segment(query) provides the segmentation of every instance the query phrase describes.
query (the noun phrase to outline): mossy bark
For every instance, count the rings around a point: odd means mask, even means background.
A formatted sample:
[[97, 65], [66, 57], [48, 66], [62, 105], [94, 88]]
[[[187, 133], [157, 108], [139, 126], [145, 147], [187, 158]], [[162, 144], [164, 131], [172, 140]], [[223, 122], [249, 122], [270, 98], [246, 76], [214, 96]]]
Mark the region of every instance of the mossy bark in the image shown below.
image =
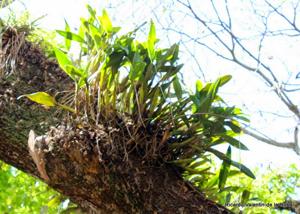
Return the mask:
[[[0, 159], [5, 162], [18, 168], [25, 172], [43, 180], [56, 190], [67, 196], [89, 213], [230, 213], [227, 209], [206, 199], [203, 195], [182, 179], [180, 175], [170, 165], [150, 166], [142, 162], [138, 156], [132, 154], [127, 161], [123, 161], [110, 154], [105, 142], [109, 139], [106, 127], [99, 128], [102, 134], [98, 136], [103, 143], [99, 146], [88, 129], [72, 127], [49, 128], [62, 122], [59, 114], [52, 110], [48, 110], [25, 99], [17, 100], [19, 95], [41, 91], [46, 91], [53, 94], [58, 91], [65, 90], [72, 87], [70, 80], [61, 72], [56, 63], [50, 61], [40, 52], [26, 41], [22, 52], [18, 53], [19, 60], [14, 72], [8, 75], [3, 72], [0, 78]], [[39, 138], [34, 138], [34, 151], [30, 155], [28, 149], [28, 135], [31, 129], [38, 135], [45, 135]], [[47, 179], [41, 173], [33, 159], [34, 152], [42, 160]], [[102, 154], [101, 159], [98, 153]]]

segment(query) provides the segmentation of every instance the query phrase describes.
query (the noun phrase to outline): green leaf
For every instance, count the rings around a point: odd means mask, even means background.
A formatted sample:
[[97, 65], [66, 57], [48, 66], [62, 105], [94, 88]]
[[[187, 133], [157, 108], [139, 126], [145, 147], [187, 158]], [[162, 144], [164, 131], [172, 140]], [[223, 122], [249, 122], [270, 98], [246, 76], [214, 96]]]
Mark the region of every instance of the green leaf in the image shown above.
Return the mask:
[[108, 67], [110, 66], [118, 68], [123, 61], [124, 61], [123, 58], [125, 57], [125, 53], [123, 52], [116, 52], [112, 53], [109, 57], [108, 62], [106, 66]]
[[59, 205], [60, 205], [62, 197], [59, 195], [58, 195], [54, 197], [47, 203], [47, 206], [53, 208], [58, 206]]
[[247, 202], [249, 199], [250, 195], [250, 191], [246, 190], [244, 190], [242, 194], [242, 198], [241, 203], [243, 204], [247, 203]]
[[77, 34], [73, 33], [69, 31], [66, 31], [56, 30], [57, 33], [64, 37], [65, 37], [65, 39], [69, 41], [73, 40], [71, 41], [76, 41], [80, 43], [84, 43], [85, 42], [83, 38]]
[[[71, 44], [71, 40], [69, 38], [65, 37], [65, 45], [67, 50], [70, 50]], [[66, 32], [70, 32], [70, 27], [66, 20], [65, 21], [65, 30]]]
[[107, 12], [105, 11], [107, 10], [103, 10], [102, 15], [103, 16], [99, 17], [101, 24], [105, 32], [108, 33], [112, 32], [113, 29], [112, 24]]
[[151, 115], [154, 111], [154, 110], [157, 106], [159, 100], [160, 92], [160, 88], [156, 88], [154, 91], [153, 96], [151, 98], [151, 104], [149, 110], [149, 114]]
[[208, 181], [206, 184], [206, 188], [209, 188], [214, 186], [218, 184], [219, 177], [216, 175], [214, 176], [210, 179]]
[[166, 81], [167, 80], [172, 77], [180, 71], [183, 66], [183, 64], [181, 64], [179, 65], [175, 66], [177, 67], [173, 66], [172, 65], [172, 69], [171, 69], [167, 72], [166, 73], [160, 80], [160, 82]]
[[68, 70], [68, 74], [69, 73], [75, 77], [76, 76], [80, 78], [81, 80], [81, 78], [85, 79], [87, 76], [84, 70], [76, 68], [75, 66], [71, 65], [67, 65], [66, 69]]
[[203, 86], [202, 82], [199, 80], [197, 80], [196, 83], [196, 91], [200, 92], [202, 90]]
[[58, 49], [55, 49], [55, 54], [58, 62], [63, 71], [68, 75], [75, 81], [75, 77], [73, 73], [70, 70], [70, 66], [73, 66], [71, 61], [65, 53]]
[[210, 102], [212, 103], [214, 100], [217, 94], [218, 90], [218, 89], [220, 86], [221, 81], [219, 78], [217, 81], [213, 83], [209, 89], [208, 94], [210, 97]]
[[231, 161], [231, 165], [235, 166], [236, 168], [240, 169], [241, 173], [242, 172], [251, 178], [255, 179], [256, 178], [255, 176], [250, 169], [245, 166], [244, 165], [234, 161]]
[[134, 81], [137, 80], [141, 77], [146, 66], [146, 63], [142, 61], [141, 57], [140, 57], [139, 53], [136, 52], [133, 59], [132, 65], [130, 70], [129, 75], [130, 80]]
[[224, 154], [212, 148], [207, 148], [206, 150], [209, 152], [213, 153], [215, 155], [220, 159], [228, 162], [233, 166], [234, 166], [239, 169], [241, 169], [239, 170], [248, 176], [254, 179], [255, 179], [255, 175], [251, 172], [251, 170], [242, 164], [239, 163], [234, 161], [229, 158]]
[[174, 63], [175, 63], [178, 58], [179, 50], [179, 45], [177, 44], [175, 44], [170, 48], [172, 52], [172, 58], [167, 60], [171, 60], [172, 65]]
[[[207, 95], [204, 97], [203, 97], [199, 106], [199, 111], [202, 112], [208, 112], [209, 108], [210, 110], [211, 105], [214, 101], [216, 97], [218, 90], [218, 89], [220, 85], [220, 79], [217, 80], [217, 81], [209, 85], [209, 89]], [[206, 88], [205, 86], [202, 90]]]
[[220, 82], [219, 86], [223, 86], [224, 85], [232, 79], [232, 76], [230, 75], [225, 75], [217, 79], [221, 80], [220, 81]]
[[151, 21], [149, 35], [148, 34], [147, 48], [149, 57], [152, 62], [154, 61], [156, 53], [155, 52], [156, 33], [155, 25], [154, 24], [152, 20]]
[[112, 30], [113, 33], [116, 33], [120, 31], [121, 29], [121, 27], [113, 27]]
[[158, 56], [156, 56], [158, 61], [157, 66], [157, 67], [161, 67], [161, 66], [165, 65], [166, 62], [171, 62], [171, 66], [178, 58], [179, 46], [178, 44], [173, 44], [169, 49], [165, 49], [168, 51], [163, 55], [160, 55], [158, 51], [156, 54]]
[[182, 88], [178, 78], [176, 75], [173, 81], [173, 85], [175, 92], [176, 95], [178, 99], [181, 99], [183, 94]]
[[245, 145], [238, 140], [230, 136], [226, 135], [225, 134], [222, 138], [231, 145], [239, 149], [244, 150], [249, 150]]
[[91, 16], [92, 17], [95, 19], [96, 19], [96, 12], [88, 3], [86, 6], [89, 12], [89, 13]]
[[47, 93], [45, 92], [35, 92], [37, 93], [27, 94], [23, 95], [18, 97], [17, 99], [19, 99], [23, 97], [26, 97], [33, 101], [37, 103], [48, 107], [52, 107], [56, 105], [57, 104], [54, 98]]
[[226, 194], [226, 196], [225, 203], [229, 203], [231, 199], [231, 195], [232, 197], [231, 193], [230, 193]]
[[95, 41], [90, 45], [91, 50], [96, 44], [97, 48], [101, 48], [103, 44], [102, 34], [101, 33], [97, 27], [92, 24], [88, 22], [85, 24], [87, 25], [88, 33], [92, 39], [91, 41]]
[[241, 133], [242, 129], [241, 131], [241, 127], [240, 127], [238, 122], [234, 120], [230, 121], [225, 121], [224, 124], [225, 125], [229, 126], [231, 128], [233, 132], [237, 133]]
[[[226, 161], [223, 161], [220, 171], [219, 176], [219, 181], [218, 185], [219, 189], [223, 189], [225, 187], [226, 181], [227, 180], [230, 167], [230, 163]], [[231, 147], [229, 146], [226, 153], [227, 158], [231, 159]]]

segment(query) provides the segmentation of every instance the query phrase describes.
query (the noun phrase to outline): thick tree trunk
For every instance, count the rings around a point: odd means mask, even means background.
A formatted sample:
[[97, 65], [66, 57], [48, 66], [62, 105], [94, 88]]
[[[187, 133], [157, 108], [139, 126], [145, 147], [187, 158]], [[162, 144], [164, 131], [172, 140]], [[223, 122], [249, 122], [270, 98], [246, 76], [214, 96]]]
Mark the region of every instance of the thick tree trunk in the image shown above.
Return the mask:
[[[117, 131], [103, 126], [93, 127], [60, 126], [55, 128], [49, 128], [53, 125], [62, 123], [57, 113], [36, 105], [29, 101], [16, 99], [19, 95], [41, 91], [47, 91], [53, 94], [58, 91], [65, 90], [72, 87], [68, 78], [61, 72], [56, 64], [48, 60], [30, 44], [25, 42], [17, 52], [18, 59], [13, 74], [7, 74], [12, 65], [2, 69], [0, 80], [0, 159], [7, 163], [43, 180], [56, 190], [67, 196], [81, 207], [86, 209], [88, 213], [230, 213], [227, 209], [208, 200], [188, 183], [183, 180], [180, 175], [171, 165], [163, 164], [156, 166], [151, 166], [146, 163], [137, 155], [133, 153], [121, 158], [114, 155], [111, 141], [117, 137], [122, 138]], [[7, 50], [2, 58], [9, 57]], [[34, 135], [44, 135], [39, 137]]]

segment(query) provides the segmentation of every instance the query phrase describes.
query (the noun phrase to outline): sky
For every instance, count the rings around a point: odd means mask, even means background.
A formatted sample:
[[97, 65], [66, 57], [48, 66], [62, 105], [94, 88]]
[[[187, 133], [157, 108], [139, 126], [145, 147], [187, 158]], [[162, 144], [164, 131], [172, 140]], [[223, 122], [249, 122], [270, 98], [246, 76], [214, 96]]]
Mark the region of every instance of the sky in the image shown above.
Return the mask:
[[[205, 51], [199, 52], [199, 58], [203, 67], [206, 72], [206, 78], [211, 81], [221, 74], [228, 74], [228, 70], [233, 76], [232, 82], [221, 90], [222, 96], [231, 103], [242, 108], [247, 108], [247, 113], [251, 114], [251, 122], [266, 133], [281, 141], [289, 141], [291, 134], [287, 130], [295, 124], [291, 122], [291, 118], [278, 118], [272, 121], [272, 114], [264, 122], [257, 111], [262, 110], [268, 111], [270, 109], [276, 112], [285, 108], [263, 83], [257, 80], [256, 76], [247, 72], [243, 72], [238, 68], [227, 62], [219, 60], [216, 63], [216, 57]], [[27, 8], [34, 19], [46, 15], [44, 18], [39, 21], [40, 26], [49, 30], [60, 29], [64, 29], [64, 20], [65, 18], [72, 27], [78, 26], [79, 21], [79, 17], [88, 15], [85, 6], [87, 2], [100, 11], [105, 7], [111, 13], [112, 21], [126, 30], [131, 30], [135, 26], [151, 19], [151, 11], [143, 4], [137, 3], [133, 0], [124, 1], [120, 0], [104, 0], [100, 1], [82, 0], [23, 0], [23, 4], [18, 0], [16, 0], [13, 7], [15, 12], [21, 11]], [[265, 144], [247, 136], [241, 136], [240, 139], [251, 151], [243, 152], [235, 150], [236, 158], [251, 168], [262, 165], [266, 166], [271, 162], [273, 166], [284, 167], [294, 162], [300, 167], [299, 157], [291, 150], [274, 147]], [[286, 66], [292, 66], [288, 68], [295, 71], [300, 70], [300, 65], [294, 62], [299, 60], [300, 50], [293, 48], [292, 42], [273, 45], [275, 41], [271, 41], [265, 44], [264, 55], [270, 58], [270, 65], [279, 70], [286, 70]], [[194, 85], [196, 77], [194, 73], [187, 71], [184, 75], [185, 82], [189, 85]], [[196, 31], [195, 26], [187, 20], [182, 23], [184, 31], [192, 33]], [[187, 62], [185, 68], [187, 70], [196, 65], [189, 64], [188, 56], [183, 53], [182, 60]], [[169, 34], [168, 38], [174, 43], [178, 41], [178, 36]], [[157, 11], [161, 11], [162, 17], [168, 8], [161, 8], [157, 4]], [[250, 29], [236, 28], [237, 32], [245, 33]], [[163, 40], [167, 37], [160, 31], [157, 36]], [[240, 10], [235, 10], [235, 16], [244, 16]], [[158, 1], [155, 0], [146, 2], [152, 5], [154, 8]], [[279, 58], [286, 63], [281, 63], [277, 60], [272, 60], [272, 58]], [[205, 9], [205, 5], [202, 1], [201, 7]], [[199, 51], [194, 47], [189, 47], [195, 51]], [[119, 5], [113, 8], [112, 5]], [[275, 19], [273, 23], [278, 23]], [[283, 126], [287, 129], [283, 131]], [[289, 51], [288, 55], [284, 54]]]

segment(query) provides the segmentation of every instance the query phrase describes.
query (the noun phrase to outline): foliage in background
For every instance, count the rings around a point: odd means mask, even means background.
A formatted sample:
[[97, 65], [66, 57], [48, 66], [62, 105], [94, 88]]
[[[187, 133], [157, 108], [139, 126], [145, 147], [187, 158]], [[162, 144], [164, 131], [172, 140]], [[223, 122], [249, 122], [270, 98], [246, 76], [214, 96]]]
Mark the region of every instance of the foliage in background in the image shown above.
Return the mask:
[[[244, 204], [249, 203], [256, 203], [272, 204], [272, 207], [264, 207], [260, 206], [254, 207], [227, 207], [235, 213], [239, 213], [241, 211], [246, 214], [259, 213], [290, 213], [289, 211], [279, 210], [274, 208], [274, 203], [283, 203], [287, 201], [291, 201], [299, 196], [300, 178], [300, 173], [296, 165], [292, 164], [285, 170], [276, 168], [272, 170], [271, 166], [265, 169], [256, 169], [255, 172], [257, 178], [254, 180], [248, 177], [234, 169], [228, 169], [228, 177], [226, 183], [220, 188], [219, 184], [222, 177], [220, 174], [222, 170], [224, 170], [223, 166], [218, 170], [216, 174], [213, 173], [209, 175], [191, 175], [185, 172], [185, 178], [189, 180], [193, 183], [211, 199], [221, 204], [232, 203], [240, 203]], [[216, 165], [213, 161], [211, 164]]]
[[57, 193], [51, 189], [45, 184], [30, 176], [12, 167], [0, 162], [0, 207], [1, 213], [8, 213], [13, 214], [28, 213], [60, 213], [63, 209], [63, 198]]
[[47, 31], [39, 27], [39, 21], [45, 17], [43, 16], [36, 19], [32, 19], [30, 13], [26, 10], [19, 14], [15, 13], [11, 8], [8, 8], [9, 12], [8, 14], [2, 14], [0, 21], [0, 34], [2, 35], [9, 28], [14, 28], [17, 32], [21, 32], [25, 34], [27, 40], [40, 47], [47, 57], [54, 57], [53, 52], [53, 47], [62, 47], [58, 41], [57, 42], [56, 33], [54, 32]]

